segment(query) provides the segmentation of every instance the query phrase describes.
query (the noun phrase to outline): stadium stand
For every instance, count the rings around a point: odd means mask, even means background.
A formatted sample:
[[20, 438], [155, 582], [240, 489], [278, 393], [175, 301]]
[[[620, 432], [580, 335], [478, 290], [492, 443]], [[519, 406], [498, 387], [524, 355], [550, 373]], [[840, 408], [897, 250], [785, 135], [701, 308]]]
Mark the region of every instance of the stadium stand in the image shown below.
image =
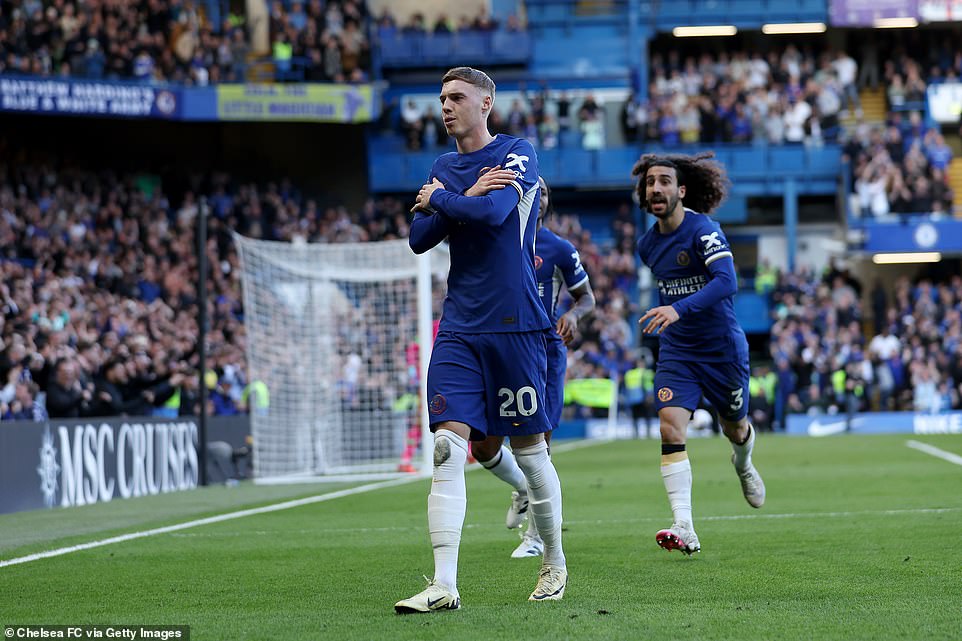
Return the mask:
[[863, 305], [863, 285], [844, 268], [835, 267], [820, 277], [807, 270], [780, 276], [772, 293], [776, 320], [771, 332], [771, 353], [776, 379], [771, 400], [762, 404], [771, 407], [775, 425], [782, 424], [787, 412], [805, 413], [910, 410], [931, 413], [962, 407], [962, 354], [958, 353], [962, 333], [962, 277], [935, 284], [923, 278], [914, 283], [904, 276], [895, 283], [893, 300], [889, 301], [881, 283], [876, 283], [871, 293], [874, 318], [871, 325]]
[[[204, 380], [211, 392], [209, 411], [216, 416], [245, 411], [248, 384], [237, 254], [227, 230], [234, 229], [252, 237], [299, 242], [362, 242], [407, 237], [407, 211], [397, 198], [368, 199], [358, 212], [339, 206], [326, 206], [303, 194], [286, 179], [265, 185], [235, 183], [226, 175], [209, 176], [207, 193], [187, 192], [173, 199], [144, 175], [101, 175], [83, 171], [20, 166], [6, 169], [0, 193], [0, 237], [4, 238], [3, 286], [4, 319], [0, 379], [4, 384], [0, 414], [6, 420], [30, 413], [42, 421], [43, 398], [51, 417], [197, 414], [196, 294], [197, 262], [194, 250], [196, 222], [200, 207], [209, 209], [208, 256], [212, 268], [208, 282], [212, 328], [208, 341], [210, 365]], [[591, 377], [630, 369], [634, 334], [627, 322], [636, 278], [632, 242], [636, 230], [629, 220], [616, 220], [616, 246], [600, 248], [574, 216], [562, 216], [558, 229], [580, 246], [586, 268], [595, 275], [599, 312], [575, 348], [584, 364], [572, 374]], [[25, 397], [41, 398], [36, 414]]]
[[111, 3], [64, 2], [52, 4], [19, 0], [4, 4], [4, 15], [0, 15], [0, 73], [47, 77], [128, 80], [151, 84], [171, 83], [194, 86], [260, 80], [299, 82], [365, 82], [370, 74], [369, 20], [364, 3], [354, 0], [273, 2], [269, 10], [267, 32], [259, 36], [261, 27], [242, 13], [230, 13], [221, 20], [219, 2], [200, 3], [160, 0], [144, 3], [127, 0]]
[[[226, 230], [232, 227], [255, 237], [313, 242], [354, 242], [405, 237], [408, 221], [401, 201], [394, 198], [368, 199], [360, 211], [324, 206], [302, 194], [289, 182], [233, 185], [228, 176], [211, 176], [207, 194], [186, 193], [173, 203], [158, 186], [132, 178], [22, 167], [8, 171], [0, 196], [2, 208], [4, 329], [2, 414], [5, 420], [33, 412], [32, 402], [43, 392], [50, 416], [192, 413], [196, 401], [195, 290], [194, 227], [199, 207], [210, 207], [210, 257], [213, 329], [210, 345], [213, 372], [205, 379], [212, 391], [210, 408], [213, 414], [237, 413], [246, 385], [241, 300], [236, 271], [237, 257]], [[925, 411], [960, 407], [962, 364], [958, 349], [962, 338], [962, 278], [943, 283], [898, 281], [893, 302], [876, 308], [878, 334], [868, 337], [860, 283], [845, 271], [834, 270], [822, 278], [807, 271], [779, 275], [771, 293], [775, 320], [771, 333], [771, 355], [777, 379], [770, 405], [774, 424], [779, 426], [786, 411], [837, 411], [846, 409], [914, 409]], [[636, 313], [637, 270], [633, 251], [634, 225], [625, 207], [613, 221], [607, 242], [600, 246], [575, 215], [564, 214], [552, 225], [579, 247], [598, 299], [598, 310], [572, 350], [570, 378], [620, 377], [635, 365], [637, 337], [629, 321]]]
[[[734, 179], [733, 208], [718, 215], [746, 222], [751, 198], [784, 198], [786, 210], [803, 196], [834, 196], [841, 163], [847, 162], [848, 213], [857, 219], [922, 215], [933, 220], [950, 215], [960, 190], [952, 188], [953, 143], [926, 113], [926, 86], [959, 79], [962, 57], [953, 41], [935, 38], [924, 48], [908, 37], [886, 35], [884, 61], [857, 38], [848, 47], [788, 39], [760, 49], [740, 40], [729, 46], [670, 46], [652, 45], [636, 80], [587, 79], [574, 59], [546, 66], [543, 49], [589, 34], [628, 38], [618, 21], [637, 14], [635, 3], [613, 2], [593, 11], [548, 0], [528, 3], [527, 20], [508, 14], [394, 16], [388, 8], [371, 17], [366, 4], [354, 0], [274, 2], [268, 6], [267, 43], [255, 43], [256, 26], [209, 3], [44, 4], [19, 0], [4, 4], [0, 30], [0, 73], [11, 76], [106, 78], [197, 86], [262, 78], [290, 82], [362, 82], [390, 71], [393, 103], [368, 138], [370, 198], [356, 210], [307, 195], [289, 179], [246, 181], [222, 173], [205, 177], [203, 189], [173, 194], [126, 167], [116, 175], [27, 164], [6, 168], [0, 198], [4, 244], [3, 418], [42, 417], [54, 390], [55, 414], [196, 412], [196, 346], [187, 340], [196, 307], [194, 228], [199, 207], [209, 208], [212, 309], [211, 370], [202, 380], [212, 391], [211, 410], [219, 415], [242, 411], [246, 377], [241, 299], [229, 229], [260, 238], [314, 242], [353, 242], [406, 237], [408, 216], [400, 193], [422, 178], [424, 161], [450, 145], [426, 85], [452, 59], [503, 65], [508, 74], [490, 128], [529, 139], [538, 147], [544, 174], [559, 190], [624, 187], [627, 168], [642, 149], [714, 148]], [[866, 313], [859, 284], [847, 273], [816, 274], [789, 259], [789, 269], [771, 269], [772, 284], [759, 287], [761, 330], [771, 341], [757, 373], [758, 400], [772, 426], [783, 426], [786, 412], [959, 408], [960, 374], [957, 357], [959, 282], [899, 281], [893, 290], [897, 304]], [[634, 326], [640, 283], [632, 245], [640, 226], [626, 204], [609, 220], [562, 205], [555, 226], [579, 248], [598, 295], [598, 310], [572, 352], [571, 378], [622, 377], [640, 358]], [[766, 19], [775, 19], [779, 3], [726, 3], [657, 5], [653, 25], [732, 19], [738, 25], [748, 19], [747, 7]], [[605, 58], [606, 70], [632, 64], [633, 55], [622, 51]], [[824, 19], [821, 8], [804, 3], [792, 11]]]

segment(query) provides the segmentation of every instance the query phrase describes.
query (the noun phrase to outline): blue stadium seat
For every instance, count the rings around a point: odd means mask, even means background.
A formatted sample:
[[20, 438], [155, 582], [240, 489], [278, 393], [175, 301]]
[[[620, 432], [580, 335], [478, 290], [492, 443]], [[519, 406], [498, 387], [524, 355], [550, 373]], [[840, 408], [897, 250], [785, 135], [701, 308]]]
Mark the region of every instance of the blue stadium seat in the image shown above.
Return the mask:
[[823, 147], [818, 147], [807, 150], [807, 172], [811, 174], [818, 173], [837, 172], [841, 161], [841, 156], [840, 149], [836, 146], [825, 146]]
[[596, 172], [596, 157], [599, 152], [586, 150], [579, 148], [566, 150], [559, 164], [559, 178], [566, 184], [574, 185], [587, 184], [594, 180]]
[[563, 131], [561, 131], [559, 135], [559, 147], [566, 150], [571, 149], [580, 149], [582, 136], [579, 130], [573, 128]]
[[771, 163], [768, 171], [775, 173], [784, 173], [788, 172], [797, 173], [801, 173], [805, 170], [806, 164], [806, 149], [799, 145], [789, 145], [787, 146], [774, 146], [769, 148], [769, 156]]
[[552, 185], [559, 180], [560, 171], [559, 168], [559, 163], [562, 153], [556, 149], [548, 150], [538, 149], [539, 174], [543, 176], [548, 183]]
[[431, 34], [421, 37], [422, 55], [422, 61], [434, 64], [441, 64], [442, 66], [455, 55], [460, 55], [456, 51], [455, 36], [447, 33], [438, 33], [436, 34]]
[[517, 32], [497, 31], [491, 34], [488, 55], [491, 60], [507, 63], [527, 63], [531, 58], [531, 35], [527, 32]]
[[597, 173], [599, 182], [614, 185], [630, 185], [633, 181], [631, 170], [641, 153], [637, 148], [631, 147], [601, 150], [597, 158]]
[[483, 32], [469, 31], [464, 31], [458, 33], [455, 37], [453, 51], [454, 55], [463, 60], [476, 60], [480, 61], [484, 59], [488, 51], [488, 45], [489, 35]]
[[527, 32], [483, 32], [469, 31], [454, 33], [404, 33], [391, 29], [380, 29], [379, 36], [381, 65], [390, 68], [431, 66], [441, 68], [449, 67], [454, 59], [462, 64], [502, 63], [524, 64], [530, 61], [532, 52], [531, 37]]
[[554, 2], [540, 2], [536, 0], [529, 0], [525, 3], [525, 7], [529, 23], [536, 24], [543, 24], [553, 22], [563, 22], [571, 19], [571, 10], [564, 3]]
[[381, 41], [381, 53], [382, 63], [386, 66], [401, 66], [417, 64], [421, 57], [423, 36], [416, 34], [406, 34], [398, 32], [389, 35], [385, 34]]
[[730, 156], [731, 160], [726, 165], [730, 174], [735, 173], [742, 178], [762, 178], [770, 174], [768, 151], [768, 147], [753, 147], [746, 149], [733, 150]]
[[730, 195], [712, 215], [718, 221], [724, 223], [742, 223], [746, 221], [748, 217], [747, 200], [746, 196]]

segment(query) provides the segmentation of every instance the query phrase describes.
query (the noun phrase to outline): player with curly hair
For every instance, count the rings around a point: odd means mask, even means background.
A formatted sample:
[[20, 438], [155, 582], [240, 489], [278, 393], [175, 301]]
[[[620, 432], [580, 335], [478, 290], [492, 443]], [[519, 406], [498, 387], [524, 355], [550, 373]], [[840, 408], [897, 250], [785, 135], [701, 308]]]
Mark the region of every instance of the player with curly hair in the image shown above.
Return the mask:
[[701, 549], [693, 526], [691, 500], [692, 472], [686, 449], [687, 426], [703, 395], [717, 411], [722, 428], [733, 447], [732, 460], [746, 499], [753, 508], [761, 507], [765, 500], [765, 486], [751, 459], [756, 434], [748, 419], [749, 365], [747, 340], [735, 316], [733, 299], [738, 287], [731, 248], [720, 226], [707, 215], [718, 207], [727, 194], [729, 184], [723, 166], [708, 152], [692, 156], [644, 154], [631, 171], [637, 178], [636, 192], [641, 205], [658, 220], [638, 242], [639, 257], [652, 271], [659, 288], [660, 305], [648, 310], [640, 320], [644, 333], [660, 336], [660, 350], [654, 382], [662, 442], [661, 471], [673, 514], [673, 525], [656, 533], [656, 542], [663, 548], [691, 554]]

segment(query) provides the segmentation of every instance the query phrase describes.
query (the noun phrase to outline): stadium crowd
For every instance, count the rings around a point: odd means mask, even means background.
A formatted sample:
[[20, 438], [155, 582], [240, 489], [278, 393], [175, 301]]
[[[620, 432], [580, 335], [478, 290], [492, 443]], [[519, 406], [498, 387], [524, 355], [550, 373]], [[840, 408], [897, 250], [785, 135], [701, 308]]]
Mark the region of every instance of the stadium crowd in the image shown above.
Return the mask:
[[[362, 82], [368, 78], [370, 61], [367, 32], [369, 23], [365, 3], [358, 0], [292, 0], [288, 2], [277, 0], [270, 5], [269, 24], [262, 38], [252, 36], [260, 27], [240, 13], [230, 13], [221, 24], [214, 24], [206, 12], [209, 5], [191, 0], [118, 0], [114, 2], [41, 2], [37, 0], [14, 0], [0, 3], [0, 73], [49, 77], [135, 80], [147, 83], [174, 83], [202, 86], [224, 82], [244, 82], [251, 62], [272, 61], [276, 71], [275, 79], [320, 82]], [[286, 75], [299, 60], [302, 74], [294, 78]]]
[[196, 218], [202, 206], [209, 209], [209, 316], [212, 325], [208, 336], [210, 411], [227, 415], [246, 409], [247, 386], [238, 262], [229, 228], [261, 238], [337, 242], [372, 240], [406, 235], [407, 223], [404, 207], [392, 198], [370, 203], [353, 218], [344, 207], [321, 208], [315, 200], [301, 198], [288, 181], [263, 185], [243, 184], [232, 189], [226, 176], [214, 175], [207, 179], [204, 197], [189, 191], [173, 203], [154, 182], [136, 177], [20, 165], [0, 168], [0, 236], [3, 242], [0, 286], [2, 355], [0, 359], [1, 413], [6, 419], [44, 415], [36, 400], [43, 398], [50, 417], [196, 413], [198, 409], [197, 298]]
[[[863, 69], [846, 50], [814, 50], [791, 45], [766, 53], [739, 51], [682, 56], [678, 50], [652, 51], [647, 100], [632, 94], [618, 104], [621, 132], [606, 131], [606, 109], [615, 108], [590, 94], [552, 90], [544, 83], [532, 91], [522, 85], [518, 97], [503, 105], [496, 104], [490, 119], [491, 130], [529, 139], [537, 148], [550, 149], [575, 143], [587, 149], [600, 149], [613, 144], [640, 142], [668, 146], [728, 143], [817, 145], [842, 141], [868, 148], [877, 134], [894, 145], [894, 126], [905, 149], [893, 161], [898, 165], [917, 139], [925, 136], [927, 129], [921, 119], [927, 83], [955, 80], [962, 71], [962, 54], [935, 56], [927, 77], [922, 72], [922, 64], [900, 49], [880, 67], [871, 60]], [[410, 99], [395, 110], [396, 125], [411, 150], [449, 145], [438, 110]], [[878, 83], [880, 75], [885, 84], [890, 112], [889, 122], [880, 132], [863, 122], [858, 86]], [[925, 140], [924, 156], [937, 156], [929, 180], [944, 182], [945, 144], [931, 136]], [[859, 123], [854, 136], [847, 135], [841, 124], [847, 118]]]
[[[577, 97], [566, 91], [552, 91], [546, 83], [542, 83], [532, 92], [522, 85], [518, 97], [512, 98], [506, 106], [496, 102], [489, 118], [489, 129], [492, 134], [502, 133], [527, 139], [538, 149], [553, 149], [560, 146], [580, 146], [586, 149], [601, 149], [609, 145], [605, 124], [605, 105], [590, 92], [578, 92]], [[404, 138], [408, 149], [415, 150], [449, 146], [450, 141], [444, 129], [440, 113], [430, 102], [422, 106], [412, 98], [393, 111], [397, 129]]]
[[[396, 198], [368, 199], [357, 212], [304, 197], [288, 180], [262, 185], [233, 182], [223, 173], [194, 179], [197, 189], [172, 202], [156, 182], [139, 177], [10, 165], [0, 172], [0, 236], [2, 240], [0, 341], [0, 415], [3, 419], [135, 414], [177, 415], [197, 412], [198, 378], [195, 228], [200, 207], [209, 209], [209, 370], [203, 380], [210, 392], [209, 411], [222, 415], [248, 411], [250, 403], [238, 259], [229, 230], [235, 229], [248, 236], [278, 240], [337, 243], [405, 238], [409, 227], [405, 205]], [[836, 267], [822, 278], [806, 270], [774, 276], [770, 292], [775, 318], [770, 340], [772, 367], [759, 366], [753, 376], [752, 401], [760, 425], [783, 426], [786, 412], [852, 412], [860, 409], [938, 411], [962, 406], [962, 277], [943, 283], [897, 281], [891, 301], [879, 284], [865, 297], [860, 283], [845, 270]], [[640, 359], [636, 333], [630, 321], [638, 315], [638, 273], [633, 248], [637, 232], [629, 204], [624, 204], [612, 219], [610, 240], [598, 244], [576, 215], [559, 214], [548, 224], [578, 247], [599, 303], [569, 353], [569, 379], [622, 378]], [[362, 371], [369, 354], [361, 351], [362, 360], [344, 358]], [[380, 379], [361, 375], [353, 378], [377, 386]], [[570, 408], [567, 415], [590, 415], [590, 409]], [[863, 308], [862, 299], [871, 299], [871, 315]], [[874, 319], [874, 335], [864, 329]]]
[[[841, 142], [850, 164], [852, 193], [849, 206], [853, 215], [881, 217], [891, 214], [924, 213], [950, 213], [953, 197], [946, 175], [953, 153], [940, 132], [924, 120], [927, 83], [957, 80], [962, 70], [962, 57], [949, 42], [931, 47], [927, 57], [921, 49], [910, 56], [904, 46], [897, 46], [880, 67], [876, 52], [862, 51], [863, 69], [846, 51], [800, 49], [794, 45], [766, 53], [738, 51], [683, 57], [676, 50], [652, 54], [648, 103], [628, 99], [622, 115], [627, 138], [673, 146], [690, 143], [752, 143], [759, 144]], [[866, 123], [862, 117], [858, 86], [878, 85], [880, 76], [884, 84], [888, 111], [886, 123]], [[846, 130], [840, 126], [847, 116], [856, 125]]]
[[[235, 184], [222, 173], [195, 179], [197, 188], [173, 202], [156, 182], [145, 178], [20, 165], [0, 167], [0, 238], [3, 242], [0, 287], [3, 314], [0, 318], [0, 417], [11, 418], [189, 414], [198, 411], [197, 313], [195, 231], [200, 207], [208, 210], [209, 309], [208, 370], [204, 380], [210, 391], [209, 410], [215, 414], [232, 414], [250, 409], [238, 259], [229, 229], [257, 238], [328, 243], [373, 241], [407, 237], [407, 210], [397, 198], [369, 199], [357, 213], [342, 206], [327, 207], [303, 195], [286, 180], [265, 185]], [[629, 368], [632, 331], [625, 320], [636, 275], [631, 240], [635, 233], [626, 204], [616, 222], [620, 231], [614, 249], [599, 247], [574, 216], [562, 216], [552, 223], [575, 241], [592, 276], [599, 308], [573, 352], [573, 373], [582, 377]]]
[[[895, 282], [891, 300], [881, 282], [876, 281], [870, 292], [863, 292], [863, 285], [841, 264], [836, 264], [821, 277], [805, 269], [789, 274], [779, 274], [771, 292], [775, 322], [771, 330], [770, 345], [773, 368], [761, 367], [753, 375], [752, 406], [760, 423], [784, 427], [785, 413], [853, 413], [859, 411], [915, 411], [933, 413], [962, 408], [962, 276], [937, 284], [925, 278], [914, 283], [903, 276]], [[870, 299], [871, 315], [861, 301]]]
[[[948, 183], [948, 169], [953, 157], [953, 151], [937, 127], [930, 126], [924, 118], [926, 90], [929, 82], [956, 81], [962, 71], [962, 54], [952, 54], [950, 45], [944, 44], [940, 47], [932, 47], [926, 62], [908, 56], [903, 48], [898, 48], [884, 64], [881, 72], [886, 88], [887, 121], [883, 124], [870, 126], [860, 122], [845, 140], [844, 151], [850, 163], [852, 193], [848, 209], [853, 216], [880, 217], [918, 213], [940, 215], [951, 214], [954, 195]], [[923, 72], [923, 65], [927, 62], [929, 66], [927, 77]]]
[[684, 143], [816, 143], [836, 140], [839, 130], [840, 119], [847, 109], [860, 110], [857, 82], [858, 64], [845, 51], [814, 53], [789, 44], [782, 50], [767, 53], [739, 51], [681, 57], [677, 50], [652, 54], [648, 104], [637, 104], [628, 110], [634, 116], [634, 127], [641, 139], [669, 145]]
[[[525, 138], [543, 150], [574, 143], [588, 149], [600, 149], [620, 141], [666, 145], [735, 143], [770, 144], [817, 144], [842, 141], [854, 161], [866, 155], [864, 162], [856, 162], [853, 179], [864, 178], [858, 186], [859, 210], [883, 210], [880, 192], [887, 191], [896, 208], [906, 208], [917, 193], [923, 202], [932, 190], [934, 204], [947, 202], [941, 190], [952, 153], [938, 132], [929, 130], [922, 118], [927, 83], [955, 80], [962, 71], [962, 53], [950, 56], [934, 48], [928, 76], [922, 73], [922, 62], [908, 56], [902, 47], [881, 66], [870, 60], [862, 70], [851, 54], [843, 50], [816, 51], [790, 44], [783, 49], [763, 53], [739, 51], [683, 57], [677, 50], [652, 52], [647, 100], [632, 94], [620, 105], [620, 138], [606, 128], [606, 104], [589, 93], [573, 98], [571, 92], [551, 90], [544, 82], [532, 92], [522, 85], [519, 97], [492, 110], [490, 130]], [[397, 126], [411, 150], [449, 145], [437, 110], [410, 100], [396, 109]], [[890, 113], [885, 127], [863, 122], [858, 86], [877, 83], [883, 79]], [[913, 149], [926, 158], [923, 168], [910, 156], [908, 167], [901, 164]], [[858, 124], [850, 135], [841, 125], [846, 117]], [[876, 153], [879, 145], [889, 147], [889, 158]], [[887, 177], [882, 186], [876, 173]], [[926, 182], [918, 181], [920, 170]]]
[[925, 127], [918, 112], [912, 112], [904, 119], [901, 113], [895, 112], [884, 126], [858, 127], [844, 146], [845, 155], [849, 159], [853, 192], [850, 197], [849, 210], [853, 216], [882, 218], [891, 215], [918, 213], [938, 216], [951, 213], [954, 194], [948, 182], [948, 168], [953, 156], [952, 150], [938, 129]]
[[[490, 32], [501, 28], [499, 21], [492, 17], [486, 7], [482, 6], [477, 14], [473, 17], [462, 13], [457, 20], [444, 13], [438, 14], [430, 26], [423, 13], [416, 11], [407, 16], [406, 20], [399, 20], [391, 10], [389, 6], [385, 6], [377, 17], [376, 22], [378, 32], [381, 37], [389, 37], [399, 32], [407, 34], [450, 34], [460, 32]], [[511, 14], [506, 20], [503, 28], [509, 31], [520, 31], [524, 27], [515, 14]]]

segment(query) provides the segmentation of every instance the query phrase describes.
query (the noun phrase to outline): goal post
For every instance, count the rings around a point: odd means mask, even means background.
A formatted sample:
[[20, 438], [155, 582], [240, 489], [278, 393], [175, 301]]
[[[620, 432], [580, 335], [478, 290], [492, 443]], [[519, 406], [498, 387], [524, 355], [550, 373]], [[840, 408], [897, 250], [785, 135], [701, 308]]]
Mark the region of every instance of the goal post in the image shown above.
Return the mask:
[[257, 240], [234, 234], [240, 257], [249, 380], [252, 392], [263, 390], [264, 399], [250, 398], [254, 475], [259, 482], [385, 478], [404, 472], [430, 473], [432, 450], [425, 399], [427, 365], [433, 340], [434, 304], [446, 277], [449, 259], [445, 246], [417, 257], [404, 240], [359, 243], [315, 244]]

